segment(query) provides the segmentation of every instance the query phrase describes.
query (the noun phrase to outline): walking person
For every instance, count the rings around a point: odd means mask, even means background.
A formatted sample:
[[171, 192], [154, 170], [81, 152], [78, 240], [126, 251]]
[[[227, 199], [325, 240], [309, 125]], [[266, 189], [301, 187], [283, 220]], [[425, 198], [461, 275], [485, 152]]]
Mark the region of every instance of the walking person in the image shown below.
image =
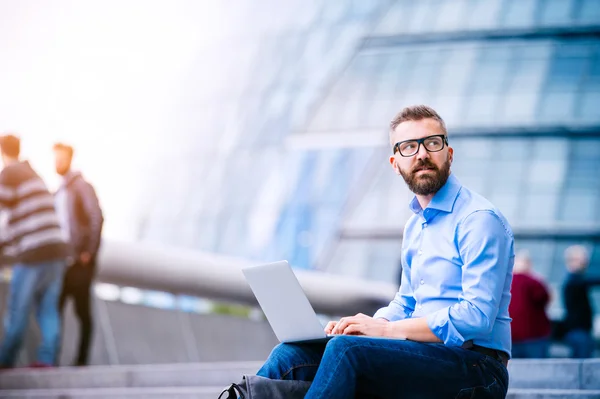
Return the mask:
[[64, 237], [69, 245], [69, 263], [65, 276], [59, 305], [62, 313], [66, 304], [67, 299], [73, 298], [75, 310], [80, 326], [79, 343], [76, 357], [73, 361], [73, 365], [83, 366], [88, 364], [93, 330], [93, 321], [91, 307], [91, 290], [96, 271], [96, 262], [101, 240], [101, 235], [104, 218], [96, 193], [92, 185], [85, 180], [80, 172], [71, 169], [74, 152], [73, 148], [65, 144], [59, 143], [54, 146], [56, 172], [62, 177], [62, 183], [55, 195], [55, 201]]

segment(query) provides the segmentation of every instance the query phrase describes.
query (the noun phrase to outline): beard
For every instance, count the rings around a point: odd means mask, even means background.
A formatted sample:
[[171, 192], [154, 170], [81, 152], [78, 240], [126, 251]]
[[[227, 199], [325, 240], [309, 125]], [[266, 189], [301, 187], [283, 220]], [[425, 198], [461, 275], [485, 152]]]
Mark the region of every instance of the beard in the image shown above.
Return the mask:
[[[429, 160], [427, 159], [421, 161], [410, 170], [406, 171], [400, 169], [400, 173], [404, 179], [409, 189], [416, 195], [427, 196], [437, 193], [446, 183], [450, 173], [450, 159], [446, 160], [443, 165], [439, 168]], [[430, 170], [427, 174], [417, 175], [417, 172], [425, 168]]]

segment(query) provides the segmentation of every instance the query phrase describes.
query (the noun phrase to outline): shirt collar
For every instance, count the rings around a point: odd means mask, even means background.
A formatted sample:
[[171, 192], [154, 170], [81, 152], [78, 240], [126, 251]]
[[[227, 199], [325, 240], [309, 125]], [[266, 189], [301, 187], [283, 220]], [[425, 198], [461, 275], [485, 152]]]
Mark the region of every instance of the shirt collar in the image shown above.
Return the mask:
[[[451, 173], [444, 186], [436, 193], [427, 207], [428, 208], [434, 209], [446, 212], [452, 212], [454, 204], [462, 186], [458, 179]], [[412, 211], [417, 214], [423, 211], [415, 195], [409, 206]]]

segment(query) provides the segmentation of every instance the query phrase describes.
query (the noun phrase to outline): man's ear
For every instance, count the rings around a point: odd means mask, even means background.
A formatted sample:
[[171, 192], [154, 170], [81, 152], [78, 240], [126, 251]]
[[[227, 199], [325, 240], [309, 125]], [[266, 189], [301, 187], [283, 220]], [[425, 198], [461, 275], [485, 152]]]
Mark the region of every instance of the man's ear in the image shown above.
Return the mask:
[[400, 175], [400, 168], [397, 162], [396, 161], [395, 156], [390, 156], [389, 161], [391, 165], [396, 173], [396, 174]]
[[448, 147], [449, 159], [449, 163], [452, 164], [453, 158], [453, 154], [454, 152], [452, 147]]

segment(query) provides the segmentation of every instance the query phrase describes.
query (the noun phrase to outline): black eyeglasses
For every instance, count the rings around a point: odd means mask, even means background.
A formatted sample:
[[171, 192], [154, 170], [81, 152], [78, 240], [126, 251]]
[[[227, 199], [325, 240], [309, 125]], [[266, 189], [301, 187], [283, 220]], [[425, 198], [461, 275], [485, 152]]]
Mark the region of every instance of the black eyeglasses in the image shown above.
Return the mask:
[[439, 135], [434, 135], [419, 139], [407, 140], [396, 143], [393, 147], [393, 153], [399, 152], [402, 157], [409, 157], [413, 156], [419, 152], [421, 143], [428, 152], [436, 152], [441, 151], [444, 147], [444, 145], [448, 145], [447, 135], [441, 134]]

